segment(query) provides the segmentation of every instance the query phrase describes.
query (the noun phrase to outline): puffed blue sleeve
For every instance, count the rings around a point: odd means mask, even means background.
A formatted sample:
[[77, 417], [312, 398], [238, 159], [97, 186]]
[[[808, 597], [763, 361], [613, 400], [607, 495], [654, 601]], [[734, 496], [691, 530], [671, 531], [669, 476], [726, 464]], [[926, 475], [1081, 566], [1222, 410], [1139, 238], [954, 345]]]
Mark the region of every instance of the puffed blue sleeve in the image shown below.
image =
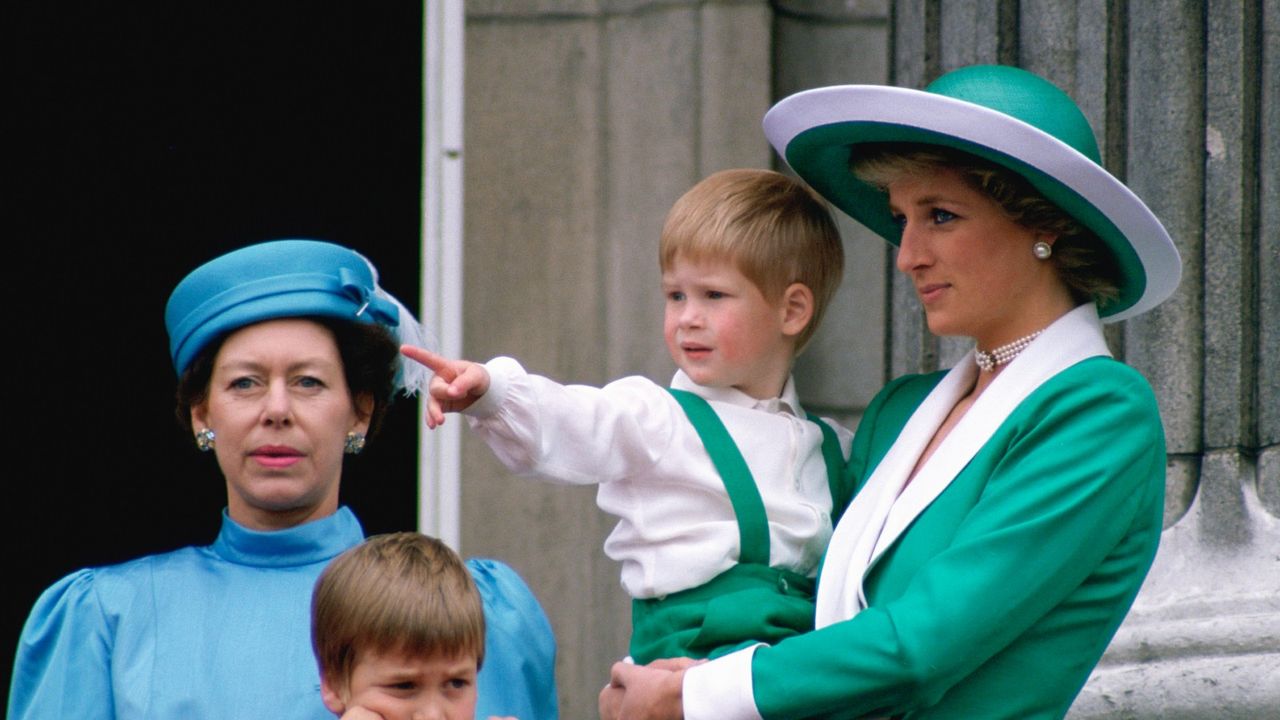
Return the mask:
[[478, 699], [476, 717], [513, 716], [523, 720], [558, 720], [558, 705], [555, 678], [555, 640], [549, 621], [533, 593], [518, 574], [503, 563], [486, 559], [474, 559], [466, 561], [483, 601], [486, 624], [485, 658], [478, 679]]
[[7, 718], [11, 720], [62, 720], [66, 718], [81, 720], [111, 720], [115, 717], [110, 670], [111, 629], [94, 590], [94, 570], [82, 570], [69, 575], [48, 588], [36, 602], [20, 636], [11, 683]]

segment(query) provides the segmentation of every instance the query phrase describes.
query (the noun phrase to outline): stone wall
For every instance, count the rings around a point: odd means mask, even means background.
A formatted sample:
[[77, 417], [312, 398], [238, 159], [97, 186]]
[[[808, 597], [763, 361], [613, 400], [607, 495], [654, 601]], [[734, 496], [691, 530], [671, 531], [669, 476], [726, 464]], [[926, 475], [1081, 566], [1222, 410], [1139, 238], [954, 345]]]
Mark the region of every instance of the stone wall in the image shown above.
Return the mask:
[[[1071, 713], [1078, 718], [1262, 717], [1280, 711], [1280, 178], [1280, 48], [1280, 1], [1175, 3], [1152, 0], [951, 0], [847, 1], [469, 0], [466, 37], [466, 352], [475, 359], [511, 353], [533, 370], [566, 381], [596, 383], [634, 372], [665, 382], [673, 369], [661, 345], [656, 238], [669, 204], [700, 177], [725, 167], [777, 167], [758, 125], [771, 101], [804, 88], [847, 82], [888, 82], [917, 88], [955, 66], [986, 61], [1020, 65], [1050, 78], [1075, 97], [1094, 125], [1108, 169], [1132, 185], [1168, 227], [1184, 257], [1185, 273], [1179, 292], [1160, 309], [1107, 331], [1114, 351], [1149, 377], [1160, 399], [1169, 446], [1167, 528], [1158, 561], [1134, 611]], [[462, 549], [509, 560], [529, 579], [553, 619], [560, 646], [559, 674], [564, 718], [590, 718], [610, 663], [625, 651], [629, 612], [616, 567], [599, 549], [612, 523], [595, 508], [593, 489], [551, 487], [508, 477], [480, 443], [465, 439]], [[968, 349], [966, 343], [929, 336], [913, 292], [899, 280], [883, 243], [842, 218], [848, 261], [844, 285], [823, 329], [796, 369], [806, 404], [854, 421], [872, 394], [892, 375], [947, 366]]]
[[1156, 563], [1132, 613], [1075, 707], [1075, 717], [1252, 718], [1280, 715], [1280, 502], [1280, 364], [1275, 355], [1280, 346], [1280, 278], [1280, 226], [1277, 222], [1280, 55], [1280, 3], [1219, 2], [1197, 3], [1129, 2], [1127, 25], [1128, 52], [1108, 63], [1108, 73], [1125, 78], [1126, 175], [1133, 188], [1168, 226], [1182, 253], [1186, 267], [1181, 288], [1166, 305], [1124, 327], [1124, 356], [1153, 382], [1165, 417], [1169, 454], [1166, 529]]

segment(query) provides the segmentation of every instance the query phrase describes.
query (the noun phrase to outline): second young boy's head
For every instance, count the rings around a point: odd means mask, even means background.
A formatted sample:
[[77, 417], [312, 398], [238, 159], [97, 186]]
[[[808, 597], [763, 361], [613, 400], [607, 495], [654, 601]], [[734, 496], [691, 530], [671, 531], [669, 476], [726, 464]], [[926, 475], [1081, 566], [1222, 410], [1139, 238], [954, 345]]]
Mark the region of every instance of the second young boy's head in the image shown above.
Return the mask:
[[749, 169], [719, 171], [698, 183], [676, 202], [667, 217], [660, 240], [659, 256], [667, 305], [664, 333], [675, 363], [699, 384], [736, 387], [758, 398], [777, 394], [789, 373], [791, 361], [812, 336], [841, 281], [844, 259], [840, 237], [825, 202], [799, 182], [777, 172]]
[[357, 706], [376, 712], [388, 720], [411, 717], [429, 707], [445, 718], [473, 718], [476, 701], [476, 676], [484, 656], [484, 624], [482, 604], [472, 578], [458, 555], [439, 541], [417, 533], [399, 533], [374, 537], [334, 559], [317, 581], [312, 598], [312, 641], [321, 677], [322, 698], [327, 708], [339, 716]]

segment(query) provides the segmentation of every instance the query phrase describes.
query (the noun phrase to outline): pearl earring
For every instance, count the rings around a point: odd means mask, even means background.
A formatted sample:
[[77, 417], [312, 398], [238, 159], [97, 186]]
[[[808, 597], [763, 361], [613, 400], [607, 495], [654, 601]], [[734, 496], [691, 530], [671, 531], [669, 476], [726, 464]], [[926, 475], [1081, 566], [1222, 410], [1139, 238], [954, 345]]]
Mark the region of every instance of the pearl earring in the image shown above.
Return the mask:
[[1032, 246], [1033, 254], [1040, 260], [1046, 260], [1050, 258], [1052, 254], [1052, 246], [1046, 242], [1042, 241], [1038, 241]]

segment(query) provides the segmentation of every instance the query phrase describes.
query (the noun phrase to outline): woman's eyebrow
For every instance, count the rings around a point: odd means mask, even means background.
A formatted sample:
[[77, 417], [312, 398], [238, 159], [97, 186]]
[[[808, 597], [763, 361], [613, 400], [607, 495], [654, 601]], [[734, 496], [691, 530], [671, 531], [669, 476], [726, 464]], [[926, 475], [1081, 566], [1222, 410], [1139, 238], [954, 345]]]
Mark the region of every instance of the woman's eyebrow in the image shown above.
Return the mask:
[[[233, 358], [217, 365], [214, 370], [227, 371], [259, 371], [267, 367], [269, 363], [250, 358], [237, 359]], [[313, 368], [332, 368], [335, 364], [330, 360], [320, 357], [304, 358], [289, 363], [286, 369], [289, 373], [304, 369]]]

